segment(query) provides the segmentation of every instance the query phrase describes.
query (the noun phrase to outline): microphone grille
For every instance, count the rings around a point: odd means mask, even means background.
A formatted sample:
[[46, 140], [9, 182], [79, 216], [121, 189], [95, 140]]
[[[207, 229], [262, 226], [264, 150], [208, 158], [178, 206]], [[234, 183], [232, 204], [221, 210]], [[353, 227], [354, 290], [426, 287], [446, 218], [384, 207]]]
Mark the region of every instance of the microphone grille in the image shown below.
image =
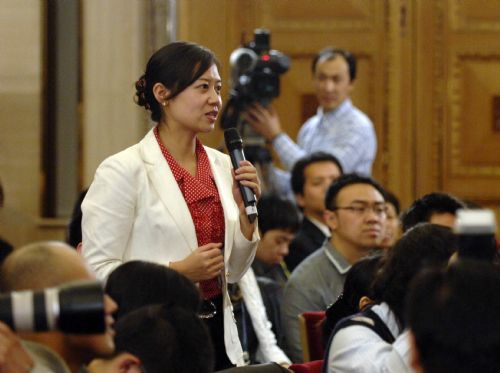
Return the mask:
[[229, 150], [237, 149], [242, 147], [242, 139], [239, 133], [236, 128], [229, 128], [224, 131], [224, 135], [226, 146]]

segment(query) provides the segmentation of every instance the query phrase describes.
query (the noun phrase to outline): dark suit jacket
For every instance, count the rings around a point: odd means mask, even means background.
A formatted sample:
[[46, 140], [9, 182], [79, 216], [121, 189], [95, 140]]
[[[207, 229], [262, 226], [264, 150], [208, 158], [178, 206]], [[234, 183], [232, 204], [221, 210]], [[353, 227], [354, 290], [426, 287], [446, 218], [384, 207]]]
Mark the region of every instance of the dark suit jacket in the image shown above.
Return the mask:
[[285, 258], [285, 262], [290, 272], [294, 270], [302, 261], [304, 259], [319, 248], [321, 247], [326, 237], [323, 232], [306, 217], [304, 217], [301, 226], [294, 239], [289, 246], [289, 253]]

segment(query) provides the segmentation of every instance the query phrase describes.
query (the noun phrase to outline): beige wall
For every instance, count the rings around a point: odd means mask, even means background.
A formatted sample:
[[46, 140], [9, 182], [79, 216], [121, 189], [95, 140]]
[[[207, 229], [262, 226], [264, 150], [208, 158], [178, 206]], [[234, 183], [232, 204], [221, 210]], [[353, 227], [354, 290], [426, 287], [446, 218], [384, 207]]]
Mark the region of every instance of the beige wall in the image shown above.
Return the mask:
[[144, 135], [147, 122], [144, 110], [133, 103], [135, 90], [134, 83], [142, 73], [145, 65], [145, 19], [147, 15], [145, 7], [146, 2], [141, 0], [84, 0], [82, 4], [83, 23], [82, 32], [83, 45], [82, 76], [83, 92], [82, 115], [82, 183], [85, 188], [90, 184], [98, 164], [107, 157], [135, 143]]
[[6, 198], [5, 208], [0, 213], [0, 235], [8, 239], [14, 244], [19, 244], [43, 234], [36, 229], [40, 206], [38, 198], [41, 184], [40, 163], [41, 100], [42, 84], [42, 9], [40, 1], [30, 0], [0, 0], [0, 7], [0, 86], [0, 177], [4, 187]]
[[[42, 122], [43, 42], [44, 15], [43, 0], [0, 0], [0, 88], [0, 175], [6, 195], [5, 207], [0, 212], [0, 235], [16, 246], [38, 239], [64, 239], [66, 219], [40, 219], [40, 204], [41, 192], [44, 184], [41, 172], [41, 126]], [[145, 28], [147, 24], [146, 2], [141, 0], [86, 0], [82, 2], [82, 76], [83, 92], [80, 127], [81, 142], [80, 157], [81, 163], [80, 176], [82, 187], [88, 186], [99, 163], [106, 157], [138, 141], [148, 128], [147, 115], [133, 103], [134, 82], [142, 72], [146, 60], [145, 45]]]

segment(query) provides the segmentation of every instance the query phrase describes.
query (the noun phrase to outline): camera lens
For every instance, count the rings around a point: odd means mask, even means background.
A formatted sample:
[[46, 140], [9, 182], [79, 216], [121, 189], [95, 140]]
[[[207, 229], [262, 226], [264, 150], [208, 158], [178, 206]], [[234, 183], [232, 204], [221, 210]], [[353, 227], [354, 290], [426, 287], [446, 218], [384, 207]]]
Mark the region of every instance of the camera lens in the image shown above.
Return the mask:
[[59, 330], [66, 333], [77, 334], [100, 334], [105, 332], [104, 292], [100, 283], [95, 281], [87, 281], [68, 284], [59, 288], [50, 288], [39, 291], [23, 291], [0, 295], [0, 319], [14, 330], [19, 331], [40, 331]]

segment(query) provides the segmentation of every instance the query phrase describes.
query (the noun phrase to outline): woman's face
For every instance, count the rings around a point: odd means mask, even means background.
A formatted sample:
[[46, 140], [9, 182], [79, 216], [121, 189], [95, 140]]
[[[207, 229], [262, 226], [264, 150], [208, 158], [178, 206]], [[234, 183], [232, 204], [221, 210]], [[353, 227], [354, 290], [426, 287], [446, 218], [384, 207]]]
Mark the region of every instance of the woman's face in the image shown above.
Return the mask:
[[169, 127], [174, 128], [183, 128], [196, 134], [209, 132], [213, 130], [216, 121], [222, 104], [221, 95], [221, 79], [216, 65], [212, 65], [192, 84], [185, 89], [175, 97], [167, 101], [165, 108], [166, 122]]

